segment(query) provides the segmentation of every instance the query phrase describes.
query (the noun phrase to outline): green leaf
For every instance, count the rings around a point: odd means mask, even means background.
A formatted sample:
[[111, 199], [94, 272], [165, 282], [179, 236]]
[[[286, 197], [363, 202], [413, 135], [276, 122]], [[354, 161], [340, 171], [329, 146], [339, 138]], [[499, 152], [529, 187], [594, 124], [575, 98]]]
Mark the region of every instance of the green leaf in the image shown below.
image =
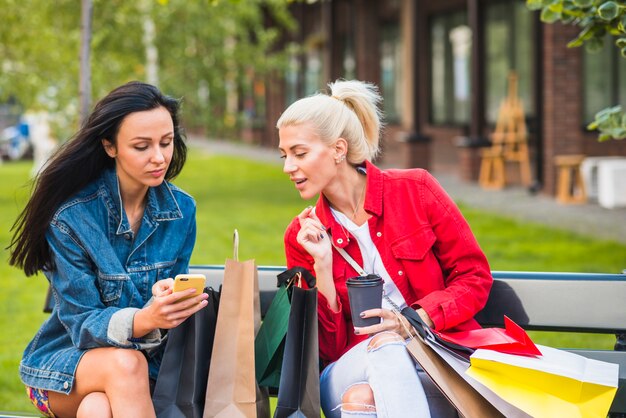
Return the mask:
[[573, 4], [579, 7], [591, 7], [593, 4], [593, 0], [573, 0]]
[[561, 13], [557, 13], [548, 8], [544, 8], [541, 13], [540, 17], [541, 21], [545, 22], [546, 23], [554, 23], [560, 20], [561, 16]]
[[526, 2], [526, 6], [531, 10], [536, 11], [534, 10], [539, 10], [543, 8], [543, 1], [541, 0], [527, 0]]
[[615, 43], [618, 48], [625, 48], [626, 46], [626, 38], [618, 38]]
[[626, 58], [626, 47], [624, 48], [622, 48], [621, 51], [620, 51], [623, 58]]
[[619, 6], [613, 1], [608, 1], [599, 7], [597, 12], [601, 19], [606, 20], [604, 21], [609, 21], [617, 17], [619, 12]]
[[563, 4], [559, 1], [557, 2], [553, 2], [549, 7], [548, 5], [549, 10], [560, 15], [563, 11]]

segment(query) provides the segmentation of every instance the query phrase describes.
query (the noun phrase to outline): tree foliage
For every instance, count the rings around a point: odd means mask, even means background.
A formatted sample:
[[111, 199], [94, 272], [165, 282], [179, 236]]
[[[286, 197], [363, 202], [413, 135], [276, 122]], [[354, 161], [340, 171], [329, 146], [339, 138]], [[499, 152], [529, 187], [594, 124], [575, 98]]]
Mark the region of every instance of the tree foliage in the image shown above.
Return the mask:
[[[282, 66], [282, 55], [277, 46], [281, 30], [294, 29], [295, 22], [289, 14], [286, 0], [200, 0], [191, 2], [183, 0], [94, 0], [91, 66], [93, 97], [100, 98], [113, 88], [129, 80], [146, 78], [146, 48], [144, 44], [144, 20], [151, 19], [156, 29], [155, 45], [158, 51], [159, 87], [168, 94], [183, 98], [185, 125], [205, 128], [210, 132], [222, 133], [227, 128], [237, 126], [240, 117], [236, 102], [238, 95], [244, 93], [253, 79]], [[45, 109], [65, 116], [61, 137], [75, 129], [78, 116], [78, 83], [80, 35], [80, 5], [74, 0], [0, 0], [3, 20], [0, 30], [0, 102], [13, 98], [28, 109]]]
[[[597, 52], [603, 48], [605, 39], [611, 39], [622, 55], [626, 59], [626, 1], [620, 0], [527, 0], [527, 6], [532, 10], [539, 10], [541, 14], [541, 20], [546, 23], [560, 22], [579, 26], [581, 29], [577, 37], [568, 43], [568, 47], [579, 47], [584, 45], [589, 52]], [[599, 140], [603, 141], [611, 138], [620, 139], [626, 138], [626, 115], [618, 105], [603, 110], [597, 113], [593, 122], [587, 128], [600, 131]]]

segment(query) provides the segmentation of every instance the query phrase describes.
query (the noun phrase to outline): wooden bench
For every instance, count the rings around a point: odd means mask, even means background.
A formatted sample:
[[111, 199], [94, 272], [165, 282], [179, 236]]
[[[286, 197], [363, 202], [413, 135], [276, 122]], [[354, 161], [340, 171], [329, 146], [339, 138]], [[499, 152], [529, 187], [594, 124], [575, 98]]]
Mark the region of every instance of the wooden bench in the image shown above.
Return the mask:
[[[506, 315], [527, 330], [613, 334], [617, 337], [614, 350], [577, 349], [572, 351], [587, 357], [619, 364], [619, 388], [610, 410], [610, 418], [626, 418], [626, 274], [526, 272], [493, 271], [494, 282], [487, 305], [477, 316], [477, 320], [484, 326], [504, 327], [502, 316]], [[285, 269], [280, 266], [258, 266], [261, 309], [263, 316], [276, 292], [276, 275]], [[222, 281], [224, 267], [220, 265], [193, 265], [190, 270], [194, 273], [206, 274], [208, 286], [218, 289]], [[46, 308], [50, 308], [50, 301], [46, 301]]]

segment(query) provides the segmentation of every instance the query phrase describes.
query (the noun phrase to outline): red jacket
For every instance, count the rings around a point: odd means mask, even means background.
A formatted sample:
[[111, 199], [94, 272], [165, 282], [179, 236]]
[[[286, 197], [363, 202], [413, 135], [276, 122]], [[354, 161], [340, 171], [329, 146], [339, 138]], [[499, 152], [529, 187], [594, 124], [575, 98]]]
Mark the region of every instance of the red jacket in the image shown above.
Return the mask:
[[[427, 171], [420, 169], [382, 171], [367, 161], [367, 191], [364, 204], [365, 210], [372, 216], [368, 221], [371, 236], [387, 270], [409, 306], [423, 308], [429, 314], [437, 330], [452, 329], [460, 330], [480, 327], [472, 317], [483, 308], [487, 300], [493, 280], [488, 263], [466, 221], [455, 204], [439, 184]], [[333, 251], [333, 273], [340, 312], [333, 312], [324, 296], [320, 294], [318, 308], [320, 357], [327, 362], [335, 361], [350, 348], [367, 337], [354, 335], [345, 280], [358, 274], [337, 251]], [[348, 234], [334, 218], [327, 200], [321, 196], [316, 205], [316, 214], [332, 235], [336, 245], [343, 248], [362, 266], [362, 259], [357, 241]], [[284, 236], [287, 267], [302, 266], [314, 273], [313, 259], [297, 242], [296, 237], [301, 225], [296, 217], [289, 225]]]

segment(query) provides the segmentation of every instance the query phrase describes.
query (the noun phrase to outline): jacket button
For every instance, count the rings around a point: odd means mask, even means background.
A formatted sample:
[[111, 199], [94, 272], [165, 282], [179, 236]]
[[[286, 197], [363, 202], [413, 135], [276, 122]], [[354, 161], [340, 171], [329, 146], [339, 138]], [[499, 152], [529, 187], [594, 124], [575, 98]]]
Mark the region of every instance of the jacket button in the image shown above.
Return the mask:
[[403, 275], [403, 271], [399, 270], [401, 271], [398, 271], [398, 275], [401, 276]]
[[124, 237], [126, 240], [130, 240], [131, 238], [131, 237], [130, 233], [126, 233], [125, 232]]
[[340, 244], [344, 243], [343, 242], [343, 239], [339, 238], [338, 240], [337, 238], [337, 243]]
[[377, 232], [376, 236], [379, 237], [383, 236], [382, 235], [382, 232]]
[[63, 387], [64, 389], [68, 389], [69, 385], [69, 384], [67, 381], [63, 383]]

